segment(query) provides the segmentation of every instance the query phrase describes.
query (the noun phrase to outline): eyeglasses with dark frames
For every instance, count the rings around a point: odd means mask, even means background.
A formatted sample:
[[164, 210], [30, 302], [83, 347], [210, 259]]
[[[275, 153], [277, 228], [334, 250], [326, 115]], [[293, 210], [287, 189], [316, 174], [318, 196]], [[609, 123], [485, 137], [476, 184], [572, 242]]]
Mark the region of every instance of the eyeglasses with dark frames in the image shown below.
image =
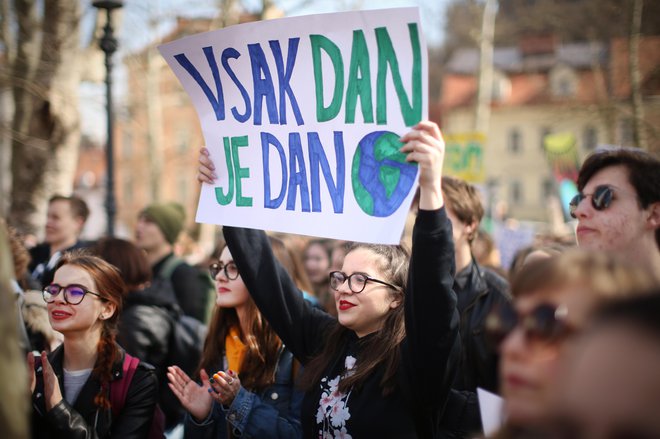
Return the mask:
[[103, 301], [107, 301], [99, 294], [91, 291], [79, 284], [72, 284], [64, 286], [54, 283], [52, 283], [44, 288], [42, 292], [43, 298], [46, 303], [50, 303], [54, 302], [57, 295], [63, 291], [63, 296], [65, 303], [72, 305], [76, 305], [80, 304], [86, 295], [89, 294], [96, 296]]
[[238, 268], [234, 262], [229, 262], [223, 265], [221, 262], [216, 262], [209, 265], [209, 272], [214, 280], [220, 272], [223, 271], [225, 276], [228, 280], [234, 280], [238, 278], [239, 274]]
[[332, 289], [337, 290], [348, 280], [349, 289], [354, 293], [360, 293], [365, 289], [367, 282], [375, 282], [389, 287], [401, 292], [401, 288], [390, 283], [371, 277], [364, 273], [355, 273], [348, 275], [340, 271], [334, 271], [329, 274], [330, 286]]
[[572, 218], [577, 218], [575, 212], [582, 201], [588, 197], [591, 197], [591, 203], [593, 208], [598, 211], [602, 211], [610, 206], [614, 198], [614, 191], [610, 186], [604, 185], [600, 185], [595, 188], [593, 193], [591, 194], [578, 193], [569, 203], [569, 212]]
[[486, 319], [485, 326], [486, 335], [493, 348], [497, 348], [501, 343], [515, 328], [520, 327], [524, 332], [526, 338], [531, 341], [551, 344], [558, 341], [575, 332], [575, 329], [567, 321], [568, 312], [566, 306], [562, 305], [558, 306], [548, 303], [539, 305], [523, 316], [510, 304], [499, 306], [489, 313]]

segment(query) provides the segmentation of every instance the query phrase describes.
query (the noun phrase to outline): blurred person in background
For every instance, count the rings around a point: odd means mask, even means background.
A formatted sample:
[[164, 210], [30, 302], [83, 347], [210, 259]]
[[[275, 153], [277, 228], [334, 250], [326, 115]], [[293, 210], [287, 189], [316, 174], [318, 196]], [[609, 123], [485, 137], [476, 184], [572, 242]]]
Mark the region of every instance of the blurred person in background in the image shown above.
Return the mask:
[[555, 438], [609, 439], [626, 438], [660, 438], [660, 335], [660, 291], [656, 287], [649, 294], [610, 304], [596, 313], [595, 322], [568, 353], [558, 385], [559, 391], [554, 403], [556, 416], [553, 420], [551, 428]]
[[179, 305], [183, 313], [203, 322], [206, 318], [208, 302], [208, 291], [197, 269], [176, 256], [173, 247], [184, 226], [185, 214], [183, 207], [179, 203], [170, 202], [166, 203], [155, 203], [148, 206], [140, 213], [135, 233], [135, 242], [138, 247], [146, 251], [147, 257], [152, 269], [152, 279], [162, 275], [171, 281]]
[[478, 387], [493, 392], [498, 391], [498, 352], [486, 341], [484, 328], [487, 316], [494, 308], [510, 303], [509, 284], [505, 279], [492, 270], [478, 264], [472, 252], [471, 245], [477, 234], [484, 212], [480, 197], [475, 187], [463, 180], [445, 175], [442, 179], [442, 189], [448, 217], [452, 225], [456, 271], [453, 288], [457, 296], [457, 306], [460, 317], [461, 352], [461, 365], [453, 384], [452, 389], [459, 392], [452, 392], [449, 403], [442, 420], [443, 428], [454, 431], [456, 435], [461, 436], [481, 431], [481, 422], [476, 392]]
[[224, 438], [240, 436], [266, 438], [301, 438], [300, 411], [302, 393], [294, 388], [295, 369], [293, 356], [260, 313], [252, 299], [233, 259], [229, 248], [225, 246], [220, 256], [209, 268], [217, 287], [216, 307], [210, 323], [199, 370], [201, 386], [178, 367], [169, 367], [167, 375], [170, 387], [188, 413], [185, 420], [185, 438]]
[[43, 296], [53, 328], [64, 335], [63, 344], [50, 354], [43, 353], [39, 356], [28, 353], [29, 378], [33, 404], [32, 419], [33, 438], [73, 437], [143, 439], [150, 431], [158, 397], [158, 382], [152, 366], [139, 362], [128, 387], [123, 406], [117, 408], [118, 400], [113, 404], [112, 382], [123, 378], [125, 352], [115, 341], [116, 328], [126, 292], [126, 286], [119, 271], [113, 266], [98, 257], [66, 252], [60, 260], [54, 274], [53, 282], [44, 289]]
[[615, 253], [645, 268], [660, 279], [660, 160], [652, 154], [636, 148], [616, 148], [597, 151], [588, 156], [580, 169], [577, 184], [579, 193], [569, 204], [571, 215], [578, 220], [576, 233], [578, 245], [585, 249]]
[[95, 254], [107, 262], [118, 268], [127, 287], [128, 292], [125, 298], [123, 309], [119, 317], [117, 341], [128, 353], [153, 366], [159, 381], [159, 404], [165, 415], [167, 430], [171, 429], [181, 422], [185, 413], [178, 400], [172, 393], [167, 385], [166, 374], [169, 360], [173, 360], [170, 355], [170, 340], [172, 336], [172, 320], [178, 305], [172, 286], [166, 282], [152, 282], [151, 271], [145, 252], [129, 241], [117, 238], [102, 238], [97, 243], [94, 249]]
[[332, 241], [328, 239], [312, 239], [307, 244], [304, 250], [303, 257], [305, 270], [310, 281], [315, 295], [319, 300], [323, 308], [328, 312], [336, 314], [333, 297], [329, 287], [328, 275], [330, 271], [332, 260]]
[[501, 307], [488, 317], [486, 328], [493, 342], [499, 344], [501, 392], [504, 399], [506, 424], [499, 437], [530, 437], [547, 419], [554, 391], [558, 384], [558, 370], [561, 358], [574, 336], [583, 330], [597, 307], [611, 301], [636, 294], [651, 287], [654, 282], [649, 273], [637, 266], [630, 265], [606, 253], [594, 253], [574, 249], [560, 255], [536, 260], [524, 266], [512, 282], [512, 292], [515, 299], [512, 307]]
[[28, 268], [32, 278], [36, 283], [35, 287], [43, 288], [51, 283], [56, 265], [64, 252], [80, 248], [88, 247], [90, 243], [78, 240], [90, 212], [86, 203], [83, 199], [76, 196], [69, 196], [55, 195], [48, 200], [47, 219], [45, 227], [45, 237], [44, 242], [30, 249], [31, 262]]

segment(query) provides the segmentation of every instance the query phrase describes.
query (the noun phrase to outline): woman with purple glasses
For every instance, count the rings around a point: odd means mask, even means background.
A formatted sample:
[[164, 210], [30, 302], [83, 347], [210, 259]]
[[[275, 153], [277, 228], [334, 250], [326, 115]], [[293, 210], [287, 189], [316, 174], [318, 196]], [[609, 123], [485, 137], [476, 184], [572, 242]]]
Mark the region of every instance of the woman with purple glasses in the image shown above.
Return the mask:
[[126, 287], [117, 269], [100, 258], [78, 254], [66, 253], [59, 262], [52, 283], [44, 288], [43, 297], [47, 305], [49, 319], [53, 329], [63, 334], [63, 344], [48, 355], [42, 353], [40, 358], [28, 353], [28, 363], [32, 372], [30, 378], [33, 405], [32, 438], [103, 438], [144, 439], [150, 431], [158, 397], [158, 383], [152, 366], [141, 363], [138, 364], [128, 385], [123, 402], [113, 398], [111, 390], [117, 388], [114, 382], [124, 378], [124, 352], [115, 341], [118, 318], [126, 291]]
[[502, 437], [512, 437], [523, 436], [541, 427], [546, 420], [557, 383], [557, 373], [563, 353], [571, 341], [572, 336], [585, 327], [591, 314], [598, 306], [610, 301], [646, 290], [653, 284], [650, 275], [638, 267], [628, 265], [607, 254], [597, 254], [575, 249], [559, 255], [530, 262], [521, 269], [512, 281], [511, 286], [514, 302], [512, 306], [499, 308], [486, 319], [486, 330], [492, 341], [500, 347], [500, 374], [501, 392], [505, 402], [505, 418], [507, 422], [504, 430], [500, 432]]

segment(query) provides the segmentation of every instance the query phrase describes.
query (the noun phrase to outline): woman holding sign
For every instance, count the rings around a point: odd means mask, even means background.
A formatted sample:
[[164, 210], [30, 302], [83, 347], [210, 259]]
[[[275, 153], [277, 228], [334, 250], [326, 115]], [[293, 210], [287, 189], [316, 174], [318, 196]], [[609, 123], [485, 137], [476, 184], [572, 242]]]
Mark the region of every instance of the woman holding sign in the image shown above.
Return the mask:
[[[424, 438], [433, 437], [450, 388], [459, 354], [458, 316], [456, 310], [456, 297], [452, 290], [453, 248], [451, 227], [445, 211], [441, 188], [441, 173], [444, 154], [444, 144], [439, 128], [433, 122], [421, 122], [400, 139], [404, 144], [400, 151], [408, 154], [406, 160], [419, 164], [420, 204], [413, 234], [412, 258], [401, 246], [358, 244], [348, 251], [341, 270], [329, 273], [338, 314], [335, 318], [308, 305], [292, 281], [273, 256], [266, 234], [260, 231], [224, 226], [224, 233], [235, 262], [256, 304], [286, 345], [306, 367], [302, 379], [305, 390], [301, 419], [305, 437], [339, 437]], [[199, 181], [212, 183], [214, 168], [204, 148], [200, 157]]]

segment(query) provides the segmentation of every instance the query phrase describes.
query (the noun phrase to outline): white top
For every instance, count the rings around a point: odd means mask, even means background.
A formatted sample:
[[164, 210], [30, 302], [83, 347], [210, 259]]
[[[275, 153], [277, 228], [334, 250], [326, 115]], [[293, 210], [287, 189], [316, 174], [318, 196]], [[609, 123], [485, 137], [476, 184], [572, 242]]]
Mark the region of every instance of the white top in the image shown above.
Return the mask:
[[64, 398], [69, 404], [73, 405], [77, 398], [81, 390], [91, 373], [93, 369], [91, 368], [75, 371], [69, 371], [64, 368]]

